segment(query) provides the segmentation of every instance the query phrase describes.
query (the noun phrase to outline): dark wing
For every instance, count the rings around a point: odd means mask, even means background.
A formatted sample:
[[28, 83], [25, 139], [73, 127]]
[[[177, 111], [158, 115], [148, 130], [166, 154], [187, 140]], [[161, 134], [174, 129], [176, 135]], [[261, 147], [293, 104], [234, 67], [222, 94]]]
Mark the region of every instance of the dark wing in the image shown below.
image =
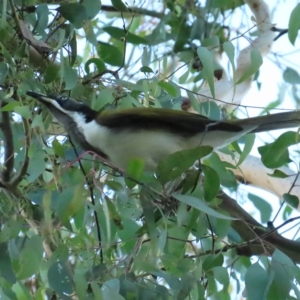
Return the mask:
[[204, 116], [181, 111], [156, 108], [131, 108], [133, 109], [115, 110], [108, 110], [98, 116], [97, 121], [100, 124], [116, 130], [129, 129], [134, 131], [137, 130], [164, 130], [173, 133], [179, 134], [183, 136], [191, 136], [204, 131], [211, 131], [216, 130], [223, 131], [238, 132], [243, 130], [243, 128], [237, 124], [229, 122], [212, 120]]

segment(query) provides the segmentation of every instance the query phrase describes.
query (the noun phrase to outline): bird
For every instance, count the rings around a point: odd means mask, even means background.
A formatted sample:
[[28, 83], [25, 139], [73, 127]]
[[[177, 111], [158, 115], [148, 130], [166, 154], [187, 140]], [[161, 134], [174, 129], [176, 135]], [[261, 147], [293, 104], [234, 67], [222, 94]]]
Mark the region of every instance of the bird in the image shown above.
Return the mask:
[[94, 110], [86, 104], [63, 95], [52, 94], [47, 96], [36, 92], [29, 91], [25, 94], [34, 98], [48, 108], [51, 113], [66, 130], [70, 137], [84, 150], [94, 152], [118, 168], [125, 170], [132, 159], [143, 159], [145, 171], [155, 171], [160, 161], [169, 155], [182, 150], [195, 148], [203, 146], [210, 146], [214, 149], [222, 148], [246, 134], [296, 127], [300, 126], [300, 111], [286, 112], [242, 119], [228, 120], [214, 120], [201, 115], [177, 110], [158, 108], [149, 108], [111, 109], [100, 112]]

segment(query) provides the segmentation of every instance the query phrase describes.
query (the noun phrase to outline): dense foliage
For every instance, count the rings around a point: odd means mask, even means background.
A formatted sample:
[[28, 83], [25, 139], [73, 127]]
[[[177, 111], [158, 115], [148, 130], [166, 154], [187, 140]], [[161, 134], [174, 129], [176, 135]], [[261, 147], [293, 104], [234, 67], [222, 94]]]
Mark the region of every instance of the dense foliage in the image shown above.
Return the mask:
[[[239, 203], [245, 201], [238, 196], [239, 184], [234, 172], [248, 156], [253, 146], [255, 137], [250, 135], [221, 151], [233, 156], [238, 152], [241, 157], [234, 163], [224, 162], [209, 146], [177, 153], [166, 158], [159, 164], [155, 176], [143, 172], [143, 164], [138, 159], [130, 162], [127, 170], [118, 170], [91, 153], [83, 153], [67, 137], [64, 131], [45, 108], [26, 95], [26, 91], [63, 93], [88, 104], [96, 110], [144, 106], [150, 106], [192, 110], [215, 119], [220, 119], [222, 109], [211, 98], [198, 103], [202, 85], [206, 82], [214, 96], [214, 83], [226, 71], [232, 74], [235, 69], [235, 54], [238, 50], [238, 39], [256, 30], [245, 11], [245, 4], [240, 0], [181, 1], [139, 1], [132, 5], [120, 0], [113, 0], [111, 5], [101, 5], [97, 0], [69, 1], [3, 0], [0, 4], [0, 68], [1, 130], [0, 209], [0, 299], [229, 299], [238, 295], [254, 299], [300, 299], [299, 284], [300, 242], [284, 238], [270, 222], [272, 206], [261, 197], [250, 193], [244, 196], [254, 203], [261, 217], [256, 220], [232, 198], [236, 196]], [[298, 142], [297, 133], [286, 133], [276, 142], [261, 147], [259, 151], [264, 165], [275, 170], [272, 176], [284, 179], [289, 176], [278, 169], [291, 161], [287, 147]], [[239, 80], [245, 80], [253, 75], [257, 85], [261, 57], [258, 51], [252, 51], [252, 66]], [[300, 77], [295, 69], [285, 68], [283, 79], [293, 88], [295, 100]], [[291, 15], [288, 36], [292, 44], [296, 40], [299, 24], [297, 6]], [[248, 20], [244, 31], [238, 31], [230, 25], [235, 13]], [[298, 195], [289, 193], [298, 179], [296, 175], [294, 184], [282, 197], [292, 206], [298, 207]], [[282, 226], [290, 221], [291, 207], [284, 205]], [[228, 70], [223, 70], [216, 60], [221, 54], [228, 59]], [[275, 108], [280, 102], [273, 102], [267, 109]], [[192, 169], [194, 162], [203, 160]]]

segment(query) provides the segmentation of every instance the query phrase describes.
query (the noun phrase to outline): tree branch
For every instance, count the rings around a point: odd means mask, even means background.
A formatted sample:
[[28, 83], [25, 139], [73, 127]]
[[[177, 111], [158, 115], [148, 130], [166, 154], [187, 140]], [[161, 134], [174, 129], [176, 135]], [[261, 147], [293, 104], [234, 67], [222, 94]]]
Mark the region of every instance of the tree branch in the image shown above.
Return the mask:
[[[272, 177], [267, 174], [273, 173], [273, 170], [266, 168], [261, 162], [260, 158], [250, 155], [235, 169], [231, 169], [237, 177], [244, 179], [246, 183], [257, 187], [269, 191], [277, 196], [282, 200], [282, 195], [285, 193], [291, 193], [297, 196], [300, 200], [300, 179], [295, 172], [284, 166], [278, 169], [289, 176], [285, 178], [280, 178]], [[236, 165], [239, 159], [238, 153], [233, 159], [231, 156], [218, 151], [216, 151], [222, 161], [225, 161], [233, 165]]]
[[[134, 14], [146, 16], [155, 17], [161, 19], [164, 15], [164, 13], [146, 9], [141, 8], [137, 7], [128, 7], [128, 12], [125, 12], [127, 17], [128, 14]], [[115, 7], [107, 5], [102, 5], [101, 8], [102, 11], [109, 12], [119, 12]], [[124, 12], [123, 13], [124, 15]]]
[[278, 249], [284, 253], [296, 263], [300, 263], [300, 242], [287, 239], [283, 237], [277, 232], [264, 227], [251, 216], [244, 209], [240, 207], [236, 201], [224, 193], [221, 193], [217, 196], [223, 200], [219, 207], [229, 213], [231, 217], [239, 219], [232, 221], [231, 225], [237, 232], [245, 242], [245, 244], [237, 248], [237, 254], [248, 256], [266, 254], [265, 250], [261, 243], [267, 248], [270, 255], [272, 255], [275, 250]]

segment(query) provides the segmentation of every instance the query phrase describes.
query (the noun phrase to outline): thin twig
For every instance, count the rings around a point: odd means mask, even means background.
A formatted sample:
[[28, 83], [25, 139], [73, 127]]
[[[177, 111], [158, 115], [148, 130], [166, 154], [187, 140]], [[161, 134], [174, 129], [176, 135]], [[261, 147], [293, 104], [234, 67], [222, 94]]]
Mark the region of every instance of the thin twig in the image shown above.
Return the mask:
[[[92, 185], [83, 167], [78, 153], [70, 137], [69, 138], [70, 143], [72, 146], [74, 151], [77, 158], [78, 158], [78, 162], [81, 170], [84, 176], [89, 189], [91, 201], [94, 207], [96, 207], [95, 203], [94, 194], [93, 190]], [[103, 263], [103, 257], [102, 244], [101, 231], [99, 222], [98, 215], [95, 209], [93, 211], [96, 225], [98, 242], [99, 243], [100, 257], [100, 262]]]

